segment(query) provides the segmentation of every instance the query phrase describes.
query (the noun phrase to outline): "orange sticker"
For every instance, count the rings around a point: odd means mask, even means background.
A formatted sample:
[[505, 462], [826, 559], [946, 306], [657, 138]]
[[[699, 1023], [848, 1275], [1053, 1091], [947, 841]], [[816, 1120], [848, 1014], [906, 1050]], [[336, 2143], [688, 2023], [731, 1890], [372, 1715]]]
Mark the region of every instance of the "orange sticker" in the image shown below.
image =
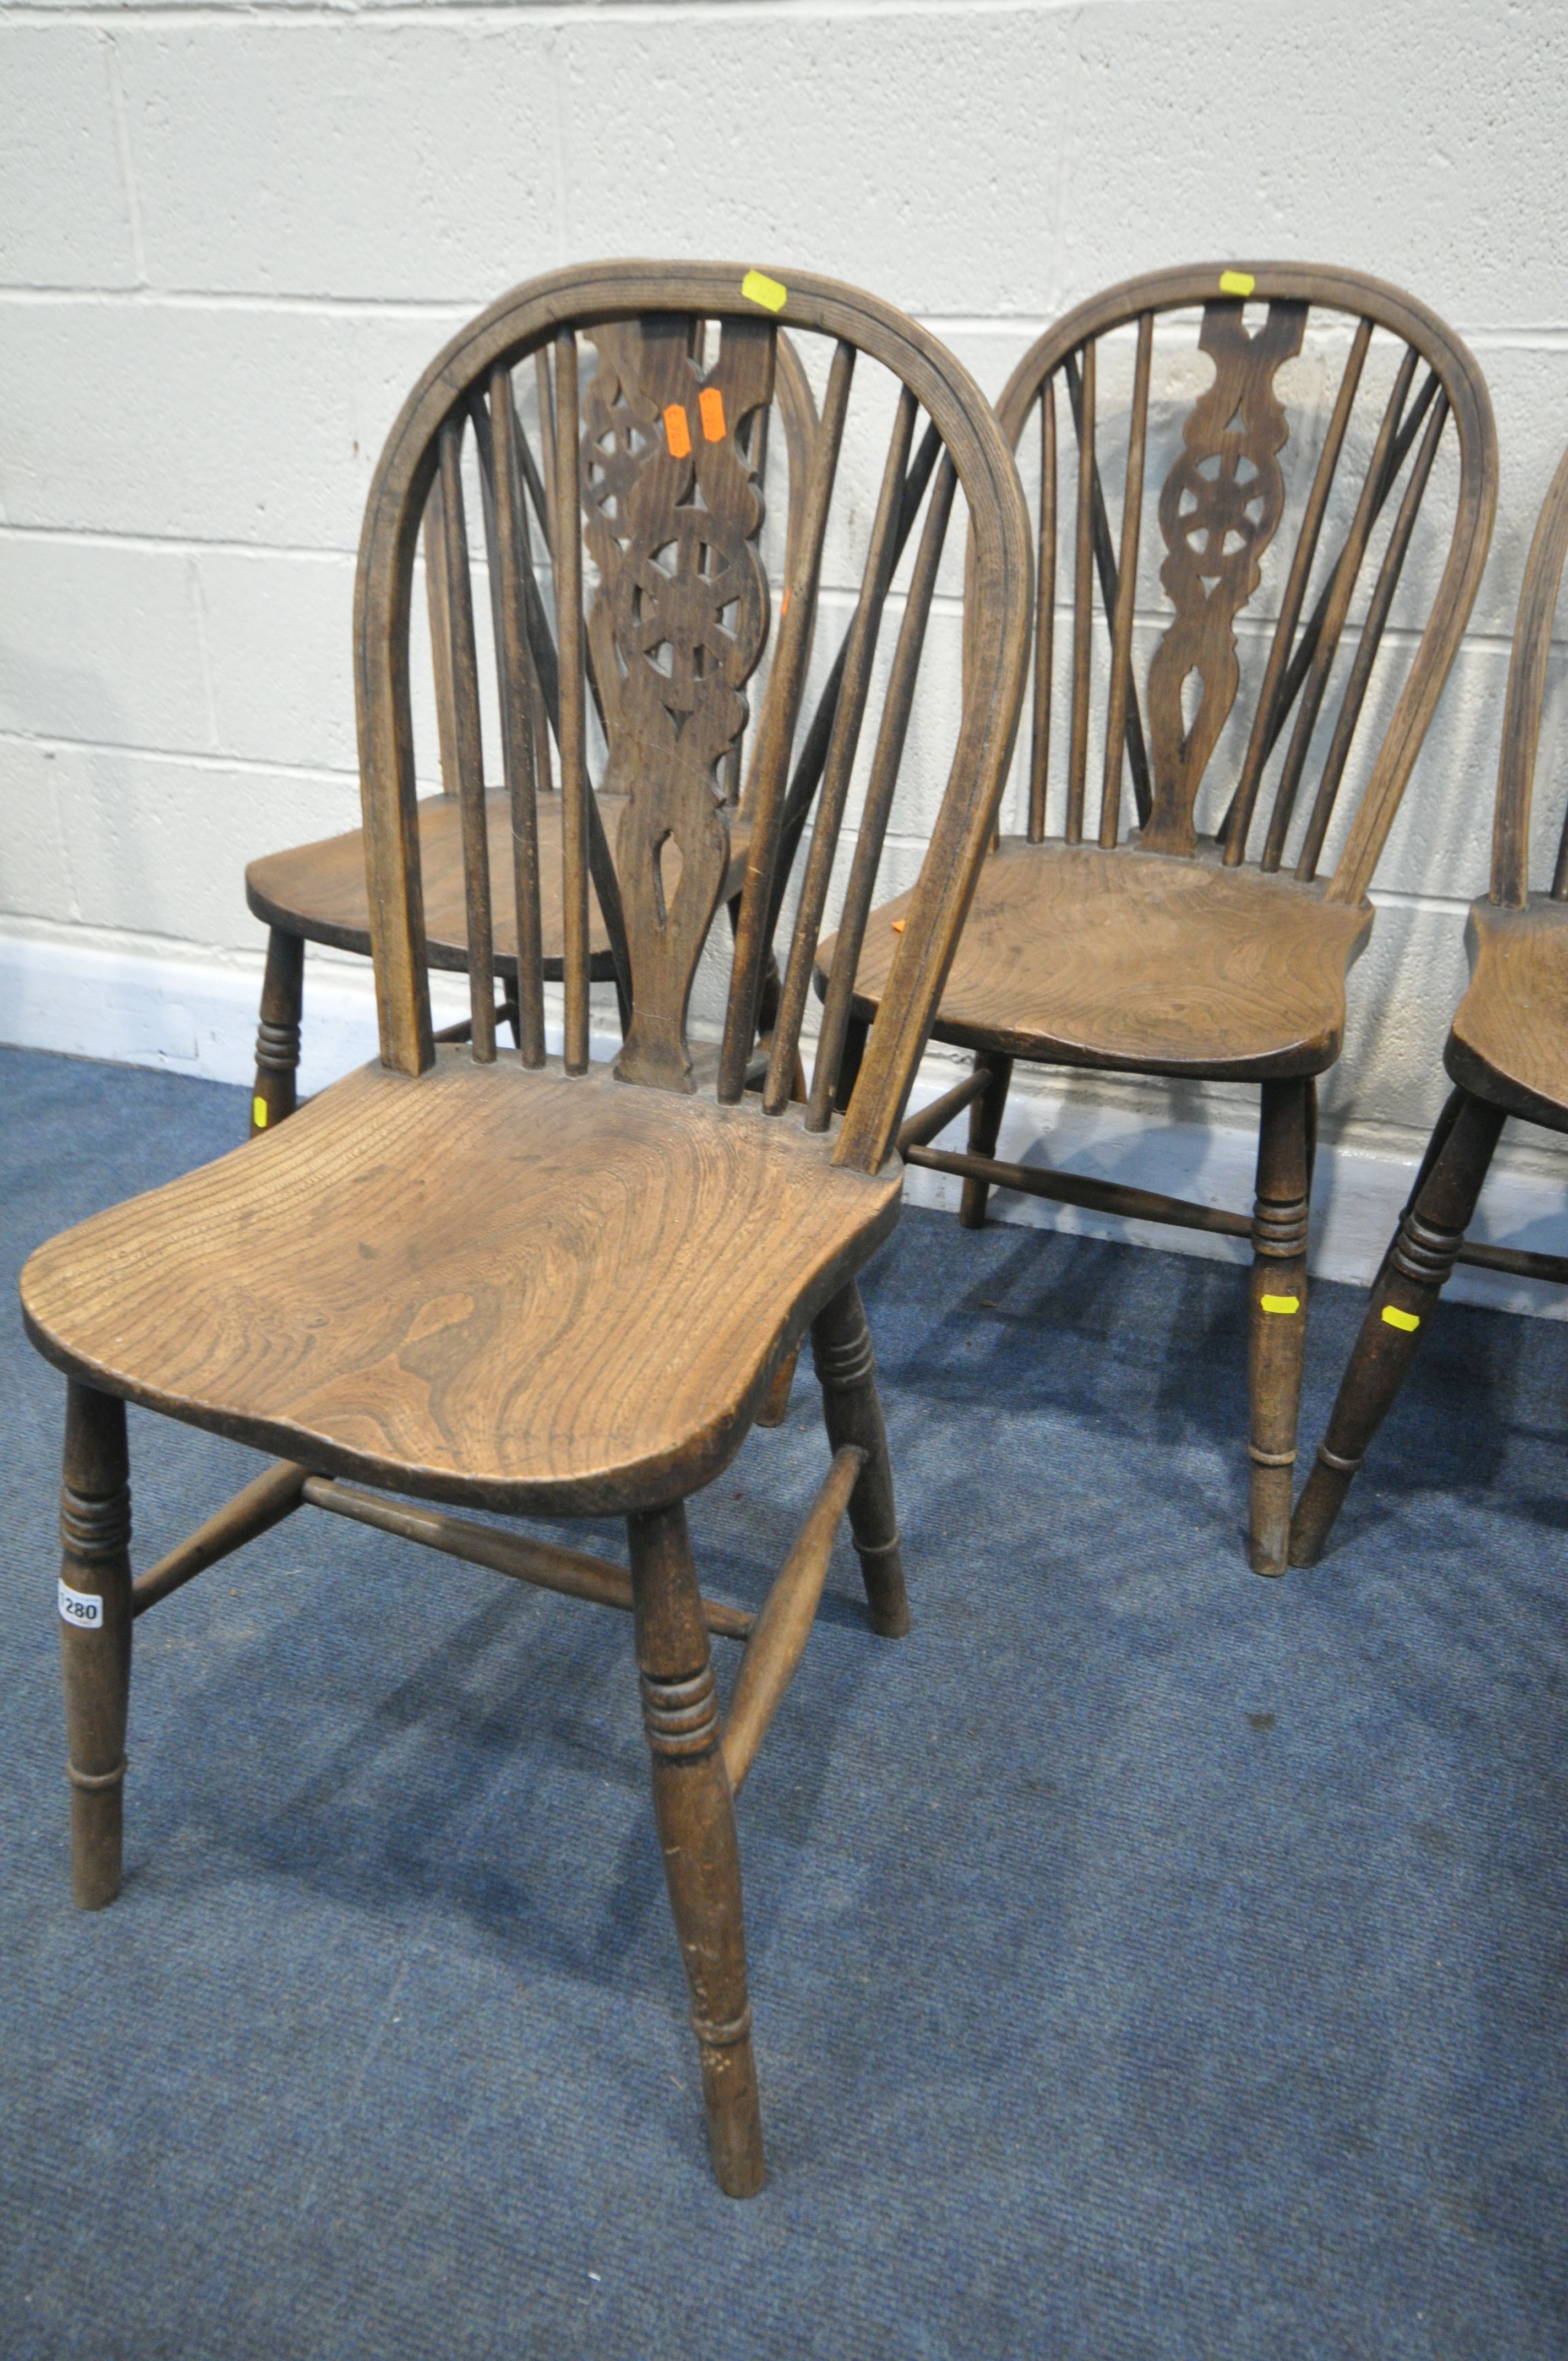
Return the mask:
[[783, 590], [780, 606], [781, 621], [787, 615], [789, 609], [791, 595], [790, 586], [786, 584]]
[[891, 922], [892, 930], [901, 933], [905, 930], [905, 921], [896, 920]]
[[726, 424], [722, 394], [718, 388], [710, 385], [700, 391], [699, 409], [705, 438], [709, 442], [721, 442], [726, 436]]
[[663, 421], [669, 452], [675, 458], [684, 458], [690, 455], [692, 447], [686, 413], [683, 404], [672, 403], [663, 411]]

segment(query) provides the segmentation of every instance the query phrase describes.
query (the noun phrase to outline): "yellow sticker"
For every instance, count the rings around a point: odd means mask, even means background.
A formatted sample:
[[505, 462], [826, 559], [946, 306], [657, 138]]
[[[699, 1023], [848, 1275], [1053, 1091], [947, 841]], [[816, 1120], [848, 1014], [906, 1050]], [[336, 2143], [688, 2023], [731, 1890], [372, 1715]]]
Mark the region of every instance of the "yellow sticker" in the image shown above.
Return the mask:
[[1219, 284], [1222, 294], [1245, 298], [1252, 296], [1256, 283], [1254, 275], [1243, 271], [1226, 270], [1221, 274]]
[[1390, 1305], [1385, 1305], [1381, 1316], [1384, 1323], [1405, 1333], [1414, 1333], [1421, 1323], [1420, 1316]]
[[258, 1130], [266, 1129], [269, 1118], [269, 1109], [266, 1102], [259, 1094], [253, 1097], [252, 1117], [254, 1127]]
[[1300, 1300], [1295, 1295], [1265, 1294], [1260, 1297], [1261, 1309], [1266, 1313], [1280, 1315], [1292, 1315], [1299, 1312]]
[[753, 269], [747, 272], [741, 283], [741, 292], [743, 297], [773, 313], [780, 312], [787, 300], [787, 290], [783, 284]]

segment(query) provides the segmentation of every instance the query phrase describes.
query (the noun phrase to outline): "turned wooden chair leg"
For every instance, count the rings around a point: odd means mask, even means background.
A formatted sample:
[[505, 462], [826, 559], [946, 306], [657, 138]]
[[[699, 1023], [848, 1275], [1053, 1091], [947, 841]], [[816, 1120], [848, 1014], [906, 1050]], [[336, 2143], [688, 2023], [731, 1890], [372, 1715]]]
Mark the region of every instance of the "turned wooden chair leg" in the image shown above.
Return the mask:
[[784, 1423], [788, 1411], [798, 1356], [798, 1346], [781, 1363], [771, 1382], [762, 1407], [757, 1415], [756, 1424], [764, 1428], [779, 1428]]
[[1428, 1156], [1378, 1275], [1317, 1457], [1291, 1521], [1289, 1563], [1305, 1567], [1317, 1564], [1352, 1481], [1379, 1425], [1393, 1404], [1417, 1348], [1420, 1334], [1453, 1268], [1506, 1119], [1501, 1110], [1464, 1092], [1455, 1092], [1438, 1124], [1436, 1156]]
[[68, 1385], [60, 1520], [62, 1555], [58, 1598], [71, 1799], [73, 1899], [82, 1909], [99, 1909], [115, 1899], [121, 1884], [123, 1801], [132, 1626], [129, 1488], [125, 1402], [71, 1381]]
[[740, 1870], [729, 1780], [720, 1750], [721, 1726], [714, 1675], [683, 1505], [628, 1517], [637, 1653], [652, 1769], [653, 1804], [671, 1906], [690, 1988], [714, 2171], [723, 2192], [737, 2199], [755, 2194], [765, 2178], [759, 2101], [751, 2037]]
[[[982, 1051], [976, 1054], [976, 1071], [984, 1071], [989, 1077], [983, 1093], [970, 1104], [968, 1145], [969, 1154], [994, 1158], [1013, 1068], [1013, 1059], [997, 1053]], [[960, 1224], [972, 1230], [984, 1227], [991, 1183], [977, 1178], [964, 1179], [959, 1214]]]
[[851, 1281], [819, 1314], [811, 1329], [814, 1366], [822, 1389], [825, 1422], [833, 1451], [852, 1444], [865, 1452], [866, 1461], [849, 1500], [851, 1533], [861, 1568], [872, 1628], [884, 1636], [904, 1636], [911, 1627], [884, 1421], [875, 1382], [875, 1361], [867, 1321], [857, 1285]]
[[256, 1047], [256, 1075], [251, 1111], [250, 1137], [274, 1126], [295, 1112], [297, 1071], [300, 1060], [304, 939], [276, 927], [270, 928]]
[[1271, 1577], [1285, 1573], [1306, 1332], [1310, 1165], [1315, 1132], [1315, 1083], [1309, 1078], [1264, 1083], [1252, 1235], [1254, 1251], [1249, 1314], [1250, 1482], [1249, 1549], [1253, 1571]]

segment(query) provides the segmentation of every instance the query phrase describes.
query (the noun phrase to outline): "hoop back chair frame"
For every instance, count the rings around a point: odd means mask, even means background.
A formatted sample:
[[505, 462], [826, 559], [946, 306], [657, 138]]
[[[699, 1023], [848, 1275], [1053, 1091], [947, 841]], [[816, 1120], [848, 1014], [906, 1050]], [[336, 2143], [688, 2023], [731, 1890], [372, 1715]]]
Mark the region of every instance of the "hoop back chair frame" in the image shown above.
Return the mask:
[[[907, 1160], [964, 1179], [962, 1222], [979, 1227], [993, 1186], [1135, 1219], [1249, 1238], [1255, 1254], [1249, 1317], [1251, 1563], [1259, 1574], [1284, 1573], [1306, 1321], [1306, 1250], [1316, 1123], [1315, 1076], [1337, 1059], [1343, 1025], [1343, 978], [1373, 924], [1366, 894], [1480, 584], [1497, 497], [1496, 438], [1486, 386], [1474, 357], [1433, 312], [1396, 288], [1355, 271], [1264, 261], [1178, 267], [1124, 282], [1079, 306], [1038, 340], [1014, 369], [997, 407], [1011, 448], [1039, 418], [1041, 478], [1026, 837], [998, 841], [934, 1035], [977, 1052], [974, 1071], [903, 1128]], [[1262, 1095], [1255, 1203], [1250, 1215], [1079, 1174], [1000, 1161], [995, 1151], [1014, 1058], [1070, 1067], [1259, 1082]], [[1239, 997], [1223, 977], [1208, 1040], [1165, 1005], [1141, 1040], [1099, 1001], [1071, 1006], [1072, 977], [1056, 979], [1057, 1007], [1034, 1029], [988, 1013], [980, 941], [993, 879], [1017, 897], [997, 921], [998, 963], [1030, 917], [1034, 861], [1070, 856], [1058, 895], [1104, 891], [1103, 924], [1125, 937], [1125, 957], [1099, 982], [1126, 993], [1138, 984], [1140, 926], [1216, 940], [1215, 966], [1254, 959], [1258, 919], [1237, 896], [1266, 895], [1268, 923], [1288, 932], [1302, 983], [1290, 1025], [1240, 1024], [1223, 1039]], [[1234, 622], [1252, 599], [1286, 503], [1277, 458], [1290, 434], [1274, 374], [1299, 350], [1310, 313], [1341, 313], [1354, 329], [1311, 480], [1228, 808], [1213, 838], [1199, 835], [1194, 808], [1242, 686]], [[1329, 879], [1317, 874], [1424, 495], [1450, 419], [1460, 447], [1453, 522], [1441, 580]], [[1154, 325], [1159, 315], [1199, 310], [1214, 379], [1190, 402], [1182, 445], [1156, 503], [1167, 552], [1160, 574], [1170, 605], [1141, 696], [1133, 665]], [[1406, 345], [1344, 538], [1308, 598], [1371, 339], [1382, 327]], [[1137, 331], [1121, 527], [1113, 537], [1096, 448], [1098, 340], [1132, 326]], [[1069, 536], [1072, 614], [1064, 835], [1047, 840], [1059, 527]], [[1089, 785], [1095, 587], [1111, 636], [1098, 830], [1091, 832]], [[1074, 500], [1058, 513], [1058, 382], [1079, 442]], [[1350, 614], [1384, 510], [1395, 511], [1358, 633]], [[967, 1153], [930, 1145], [966, 1105], [970, 1115]], [[1259, 845], [1266, 773], [1282, 740], [1286, 746]], [[1348, 657], [1332, 732], [1329, 684], [1343, 646]], [[1302, 797], [1309, 763], [1326, 737], [1315, 794]], [[1263, 325], [1247, 335], [1247, 306], [1267, 307]], [[1117, 872], [1096, 870], [1095, 854], [1120, 856]], [[877, 1005], [874, 977], [858, 1013]]]
[[[22, 1275], [28, 1334], [69, 1378], [62, 1518], [62, 1621], [76, 1899], [97, 1907], [117, 1893], [132, 1619], [303, 1503], [631, 1614], [666, 1883], [689, 1983], [716, 2178], [729, 2195], [752, 2194], [763, 2174], [733, 1800], [800, 1659], [846, 1511], [877, 1631], [909, 1625], [890, 1465], [857, 1273], [898, 1217], [897, 1125], [993, 825], [1026, 670], [1031, 555], [1027, 515], [1013, 460], [980, 390], [938, 341], [880, 301], [831, 280], [723, 265], [623, 261], [555, 272], [509, 294], [455, 336], [416, 386], [386, 443], [365, 511], [354, 625], [362, 793], [382, 1057], [221, 1161], [41, 1246]], [[806, 1104], [793, 1094], [803, 1013], [898, 550], [924, 513], [882, 701], [844, 905], [846, 944], [864, 927], [897, 783], [946, 531], [960, 487], [969, 505], [971, 654], [948, 772], [888, 999], [840, 1118], [835, 1108], [853, 981], [853, 950], [833, 980]], [[722, 1044], [708, 1066], [686, 1038], [686, 997], [728, 875], [722, 774], [770, 622], [747, 419], [768, 399], [778, 328], [820, 334], [833, 349], [756, 751], [753, 812]], [[833, 1461], [799, 1537], [755, 1617], [700, 1594], [684, 1504], [733, 1459], [783, 1363], [810, 1329]], [[466, 858], [471, 1040], [440, 1047], [432, 1027], [408, 659], [416, 541], [439, 471], [452, 619], [454, 744]], [[562, 757], [565, 1054], [546, 1056], [513, 368], [548, 345], [555, 371], [554, 518]], [[502, 628], [501, 705], [519, 949], [517, 1050], [498, 1049], [472, 583], [465, 557], [461, 441], [477, 388], [489, 409]], [[585, 530], [607, 554], [618, 657], [609, 758], [629, 782], [618, 857], [631, 1003], [615, 1072], [590, 1063]], [[133, 1580], [124, 1406], [127, 1398], [284, 1455], [187, 1542]], [[896, 389], [893, 428], [849, 638], [790, 772], [841, 443], [858, 354], [884, 368]], [[755, 1074], [756, 1014], [775, 921], [779, 862], [818, 759], [815, 822], [764, 1073]], [[630, 1568], [423, 1506], [467, 1501], [511, 1514], [624, 1516]], [[719, 1712], [710, 1633], [746, 1643], [727, 1715]], [[579, 422], [578, 334], [600, 348]], [[721, 328], [711, 364], [693, 348], [699, 322]]]
[[1528, 556], [1516, 620], [1499, 754], [1489, 894], [1472, 905], [1465, 933], [1472, 979], [1446, 1040], [1442, 1060], [1453, 1087], [1437, 1121], [1379, 1271], [1326, 1431], [1291, 1521], [1290, 1564], [1317, 1565], [1356, 1472], [1404, 1382], [1427, 1322], [1457, 1263], [1568, 1286], [1568, 1257], [1467, 1240], [1466, 1234], [1506, 1122], [1510, 1116], [1568, 1133], [1568, 1037], [1559, 1016], [1568, 979], [1568, 809], [1564, 812], [1549, 890], [1531, 893], [1528, 883], [1531, 817], [1553, 630], [1568, 555], [1568, 456], [1564, 452], [1542, 504]]
[[[362, 831], [264, 857], [246, 871], [247, 906], [269, 929], [251, 1105], [251, 1135], [286, 1119], [296, 1108], [307, 941], [368, 956], [370, 946]], [[554, 392], [548, 346], [533, 355], [542, 435], [538, 460], [521, 430], [515, 440], [524, 494], [513, 524], [521, 544], [518, 575], [527, 624], [520, 657], [537, 793], [554, 789], [560, 730], [558, 655], [536, 568], [550, 562], [554, 533]], [[438, 469], [428, 496], [423, 521], [424, 566], [442, 793], [422, 802], [426, 853], [443, 862], [460, 850], [461, 757], [455, 683], [463, 663], [454, 634], [464, 627], [451, 595], [443, 484]], [[754, 415], [752, 461], [760, 488], [768, 472], [770, 416], [776, 411], [788, 461], [784, 577], [802, 522], [809, 457], [817, 425], [815, 400], [798, 354], [786, 334], [776, 342], [773, 401]], [[609, 833], [597, 795], [588, 805], [590, 870], [600, 935], [590, 958], [593, 981], [616, 983], [622, 1018], [630, 1004], [624, 922]], [[477, 447], [487, 559], [496, 543], [495, 453], [487, 403], [471, 389], [466, 408]], [[603, 725], [602, 699], [612, 684], [613, 641], [602, 596], [587, 621], [589, 689]], [[433, 968], [451, 972], [467, 970], [466, 912], [460, 906], [439, 919], [426, 946]], [[517, 1039], [516, 953], [492, 946], [502, 996], [496, 1014]], [[506, 627], [498, 565], [489, 566], [490, 616], [499, 683], [507, 675]], [[726, 802], [746, 817], [755, 776], [740, 793], [740, 743], [737, 740], [724, 782]], [[544, 922], [543, 973], [548, 982], [562, 979], [559, 929]], [[758, 1015], [764, 1036], [771, 1026], [777, 979], [769, 974]], [[491, 833], [510, 823], [505, 792], [491, 791]], [[438, 1039], [461, 1042], [470, 1036], [471, 1018], [442, 1027]], [[559, 803], [540, 809], [541, 837], [559, 816]]]

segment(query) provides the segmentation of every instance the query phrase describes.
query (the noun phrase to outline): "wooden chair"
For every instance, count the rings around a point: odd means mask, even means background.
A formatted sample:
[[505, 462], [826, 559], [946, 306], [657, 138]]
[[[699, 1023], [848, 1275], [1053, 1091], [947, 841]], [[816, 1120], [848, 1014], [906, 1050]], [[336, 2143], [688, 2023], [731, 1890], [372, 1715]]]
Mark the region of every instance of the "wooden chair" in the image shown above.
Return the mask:
[[[1031, 555], [1026, 509], [1000, 428], [970, 378], [936, 340], [886, 304], [831, 280], [720, 265], [622, 262], [557, 272], [512, 292], [463, 330], [422, 378], [387, 441], [368, 500], [357, 577], [355, 654], [371, 928], [383, 1055], [215, 1164], [87, 1222], [39, 1249], [21, 1280], [29, 1335], [68, 1378], [60, 1599], [77, 1901], [97, 1907], [117, 1892], [132, 1619], [302, 1502], [632, 1615], [665, 1876], [691, 1992], [717, 2178], [734, 2196], [763, 2176], [732, 1801], [802, 1652], [846, 1505], [876, 1631], [902, 1633], [908, 1619], [888, 1455], [856, 1274], [897, 1220], [896, 1129], [992, 828], [1026, 670]], [[880, 703], [843, 906], [847, 945], [864, 929], [901, 763], [944, 539], [959, 487], [969, 504], [974, 642], [946, 782], [883, 1010], [841, 1121], [833, 1109], [854, 961], [834, 972], [807, 1104], [791, 1097], [804, 1007], [873, 679], [879, 630], [900, 547], [923, 518]], [[750, 425], [773, 390], [779, 325], [825, 340], [828, 389], [773, 649], [723, 1041], [691, 1045], [685, 1018], [694, 970], [731, 874], [731, 816], [721, 787], [770, 625]], [[699, 1593], [683, 1503], [733, 1460], [780, 1365], [810, 1330], [833, 1461], [798, 1539], [755, 1618]], [[433, 1041], [407, 655], [415, 549], [426, 495], [442, 482], [472, 1030], [467, 1049]], [[547, 1058], [520, 438], [511, 373], [548, 347], [557, 389], [553, 510], [559, 615], [564, 1059]], [[831, 507], [868, 548], [830, 720], [815, 823], [761, 1093], [746, 1094], [781, 851], [812, 744], [790, 768]], [[516, 926], [520, 1048], [497, 1050], [492, 890], [460, 449], [480, 401], [492, 450], [510, 833], [504, 887]], [[282, 1456], [194, 1536], [133, 1581], [124, 1402], [129, 1400]], [[579, 494], [614, 652], [605, 796], [624, 795], [616, 854], [629, 965], [628, 1026], [615, 1069], [589, 1063], [590, 830]], [[625, 1517], [630, 1568], [449, 1514], [465, 1503], [510, 1515]], [[872, 509], [834, 490], [858, 356], [866, 409], [894, 413], [880, 495]], [[709, 1633], [746, 1642], [726, 1714], [719, 1713]], [[580, 342], [598, 347], [598, 371], [579, 383]]]
[[[357, 829], [258, 859], [246, 870], [247, 905], [269, 929], [251, 1106], [251, 1136], [294, 1113], [300, 1056], [305, 944], [310, 941], [369, 957], [371, 930], [363, 833]], [[525, 435], [518, 445], [526, 491], [518, 520], [524, 566], [528, 724], [533, 739], [543, 974], [552, 982], [563, 975], [563, 924], [559, 888], [561, 804], [552, 770], [552, 739], [559, 739], [557, 656], [540, 569], [550, 561], [552, 512], [554, 390], [549, 352], [542, 347], [532, 361], [542, 445], [537, 463]], [[463, 972], [469, 958], [465, 900], [455, 677], [456, 664], [439, 475], [428, 495], [422, 536], [443, 794], [421, 798], [418, 808], [428, 958], [433, 968]], [[755, 413], [750, 456], [760, 484], [766, 479], [770, 416], [775, 407], [784, 430], [788, 482], [785, 575], [798, 533], [816, 417], [814, 399], [797, 352], [786, 335], [778, 338], [773, 401]], [[625, 933], [613, 863], [613, 838], [624, 800], [595, 796], [589, 809], [590, 976], [626, 987]], [[724, 782], [730, 825], [731, 874], [726, 899], [738, 907], [751, 821], [752, 781], [740, 795], [738, 741]], [[468, 402], [477, 454], [487, 549], [493, 543], [495, 511], [493, 456], [484, 401], [476, 390]], [[517, 950], [509, 908], [496, 912], [490, 951], [515, 1038]], [[589, 690], [602, 707], [600, 681], [614, 682], [608, 606], [601, 595], [589, 620]], [[487, 792], [490, 864], [505, 869], [511, 825], [507, 791], [492, 786]], [[493, 571], [489, 602], [499, 670], [503, 620]], [[771, 1025], [775, 979], [767, 979], [758, 1016], [764, 1033]], [[468, 1026], [444, 1027], [438, 1038], [466, 1040]]]
[[1505, 1122], [1511, 1115], [1561, 1133], [1568, 1126], [1568, 818], [1564, 821], [1549, 892], [1530, 894], [1528, 880], [1532, 795], [1553, 623], [1568, 547], [1568, 458], [1564, 455], [1548, 491], [1529, 555], [1516, 624], [1498, 769], [1490, 893], [1472, 905], [1465, 934], [1473, 977], [1453, 1023], [1442, 1057], [1454, 1088], [1440, 1115], [1376, 1280], [1316, 1460], [1291, 1521], [1289, 1557], [1295, 1566], [1317, 1564], [1357, 1468], [1405, 1378], [1423, 1328], [1456, 1262], [1568, 1285], [1568, 1257], [1467, 1242], [1465, 1235]]
[[[973, 1072], [903, 1129], [909, 1161], [965, 1178], [961, 1221], [979, 1227], [994, 1186], [1141, 1219], [1252, 1238], [1250, 1562], [1263, 1575], [1284, 1571], [1305, 1325], [1307, 1237], [1317, 1076], [1338, 1058], [1344, 1023], [1344, 978], [1373, 925], [1366, 891], [1471, 607], [1486, 552], [1495, 501], [1495, 438], [1486, 386], [1470, 353], [1430, 311], [1398, 291], [1354, 272], [1262, 263], [1173, 269], [1115, 287], [1069, 314], [1016, 367], [998, 410], [1014, 449], [1034, 418], [1039, 440], [1039, 572], [1026, 836], [1002, 838], [985, 866], [935, 1028], [936, 1038], [976, 1051]], [[1256, 1202], [1251, 1216], [1096, 1179], [999, 1161], [994, 1149], [1014, 1060], [1261, 1086]], [[1277, 373], [1302, 350], [1310, 328], [1344, 339], [1329, 356], [1337, 382], [1326, 423], [1298, 404], [1296, 535], [1271, 626], [1236, 631], [1286, 511], [1290, 422]], [[1452, 522], [1440, 577], [1418, 517], [1450, 419], [1458, 442]], [[1114, 534], [1101, 480], [1108, 371], [1120, 361], [1127, 382], [1122, 512]], [[874, 915], [857, 986], [857, 1018], [880, 1005], [905, 905]], [[1058, 525], [1069, 540], [1070, 641], [1058, 646]], [[1146, 474], [1164, 551], [1156, 591], [1144, 526]], [[929, 1146], [963, 1106], [970, 1108], [967, 1153]], [[1058, 664], [1069, 694], [1069, 722], [1051, 771]], [[1097, 831], [1085, 835], [1092, 740], [1102, 784]], [[1177, 372], [1173, 390], [1154, 398], [1156, 341]], [[1156, 495], [1146, 459], [1157, 438], [1171, 455]], [[1327, 881], [1318, 874], [1330, 840], [1338, 854]], [[1060, 392], [1077, 443], [1069, 457]]]

